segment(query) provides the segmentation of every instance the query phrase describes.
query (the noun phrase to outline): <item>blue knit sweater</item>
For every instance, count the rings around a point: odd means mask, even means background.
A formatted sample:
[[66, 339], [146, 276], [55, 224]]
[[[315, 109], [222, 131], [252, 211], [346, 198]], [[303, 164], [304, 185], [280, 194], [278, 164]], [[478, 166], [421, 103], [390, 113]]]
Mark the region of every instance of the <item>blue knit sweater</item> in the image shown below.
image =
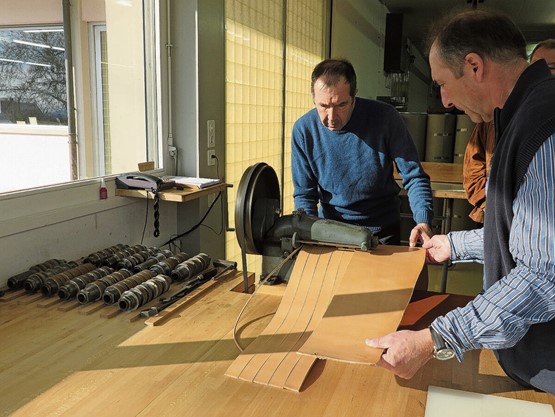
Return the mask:
[[415, 223], [431, 223], [433, 217], [432, 198], [429, 177], [421, 167], [415, 146], [397, 110], [385, 103], [357, 97], [351, 118], [342, 131], [330, 131], [320, 121], [317, 111], [313, 109], [304, 115], [294, 124], [292, 134], [292, 168], [295, 208], [320, 217], [366, 226], [375, 233], [400, 221], [400, 200], [398, 196], [400, 189], [393, 177], [394, 162], [402, 178], [403, 186], [407, 191]]

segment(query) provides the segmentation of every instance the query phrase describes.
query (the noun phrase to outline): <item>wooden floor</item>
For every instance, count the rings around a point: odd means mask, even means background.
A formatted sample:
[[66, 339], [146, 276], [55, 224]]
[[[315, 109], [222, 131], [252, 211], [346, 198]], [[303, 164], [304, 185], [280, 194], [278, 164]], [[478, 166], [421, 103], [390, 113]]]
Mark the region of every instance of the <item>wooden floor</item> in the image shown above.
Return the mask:
[[[63, 302], [40, 307], [41, 300], [31, 301], [29, 295], [0, 303], [0, 416], [69, 416], [73, 417], [132, 416], [229, 416], [234, 417], [315, 416], [424, 416], [427, 390], [431, 385], [555, 404], [553, 396], [520, 388], [502, 373], [489, 351], [468, 353], [464, 363], [435, 361], [409, 381], [399, 380], [381, 368], [318, 360], [299, 394], [224, 377], [226, 370], [239, 353], [233, 341], [231, 329], [249, 295], [230, 290], [242, 282], [238, 276], [222, 284], [159, 326], [145, 325], [144, 320], [130, 321], [137, 313], [121, 313], [108, 318], [105, 307], [89, 315], [81, 307], [62, 312]], [[242, 346], [248, 345], [265, 327], [280, 302], [279, 295], [258, 296], [248, 307], [238, 328]]]

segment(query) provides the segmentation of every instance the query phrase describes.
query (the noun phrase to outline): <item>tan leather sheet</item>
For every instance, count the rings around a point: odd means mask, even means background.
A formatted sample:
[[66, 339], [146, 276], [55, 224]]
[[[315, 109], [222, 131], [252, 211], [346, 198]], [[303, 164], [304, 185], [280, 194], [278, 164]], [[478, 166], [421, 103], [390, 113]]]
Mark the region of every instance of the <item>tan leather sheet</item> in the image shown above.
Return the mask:
[[354, 252], [306, 245], [298, 254], [284, 295], [279, 307], [271, 321], [261, 335], [242, 352], [228, 368], [226, 375], [232, 377], [267, 385], [299, 391], [317, 357], [301, 356], [296, 353], [316, 327], [324, 313], [333, 295], [336, 284], [349, 263]]
[[316, 357], [363, 364], [376, 364], [383, 350], [367, 347], [364, 342], [366, 338], [382, 336], [396, 330], [401, 320], [404, 311], [409, 302], [415, 285], [425, 261], [425, 249], [394, 246], [380, 246], [371, 252], [355, 252], [329, 305], [317, 328], [299, 350], [301, 354], [311, 355]]
[[365, 347], [364, 341], [365, 337], [379, 336], [395, 330], [409, 301], [418, 276], [424, 264], [425, 250], [404, 247], [381, 246], [370, 252], [354, 252], [314, 246], [305, 246], [298, 254], [284, 295], [276, 313], [264, 331], [235, 359], [226, 372], [227, 376], [247, 381], [296, 391], [300, 390], [305, 379], [317, 358], [325, 358], [358, 363], [376, 363], [382, 350]]

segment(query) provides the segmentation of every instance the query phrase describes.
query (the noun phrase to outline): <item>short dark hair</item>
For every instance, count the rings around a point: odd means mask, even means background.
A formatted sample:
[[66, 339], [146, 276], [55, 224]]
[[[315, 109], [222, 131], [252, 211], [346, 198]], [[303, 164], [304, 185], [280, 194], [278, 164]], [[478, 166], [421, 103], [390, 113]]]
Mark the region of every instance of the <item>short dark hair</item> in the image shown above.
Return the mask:
[[540, 42], [535, 46], [530, 55], [530, 61], [532, 61], [534, 54], [539, 48], [554, 49], [555, 49], [555, 39], [547, 39], [545, 40]]
[[314, 84], [320, 77], [324, 77], [324, 84], [329, 87], [337, 85], [340, 81], [341, 77], [345, 78], [350, 87], [350, 96], [355, 97], [357, 90], [357, 83], [355, 70], [351, 63], [345, 59], [326, 59], [315, 66], [311, 78], [311, 92], [314, 97]]
[[430, 33], [428, 40], [428, 51], [435, 42], [441, 58], [453, 71], [457, 77], [462, 76], [464, 59], [468, 53], [474, 53], [498, 63], [506, 63], [518, 59], [527, 59], [525, 38], [514, 22], [504, 14], [482, 9], [463, 12], [448, 16], [441, 20]]

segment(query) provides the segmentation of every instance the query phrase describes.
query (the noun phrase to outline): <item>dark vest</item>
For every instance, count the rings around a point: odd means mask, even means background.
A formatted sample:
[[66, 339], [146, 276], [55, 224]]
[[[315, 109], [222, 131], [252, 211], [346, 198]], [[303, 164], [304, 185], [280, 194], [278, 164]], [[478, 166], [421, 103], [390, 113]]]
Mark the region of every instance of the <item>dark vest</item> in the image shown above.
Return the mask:
[[[545, 140], [555, 132], [555, 77], [551, 76], [545, 61], [541, 60], [529, 66], [522, 74], [502, 109], [495, 110], [496, 143], [487, 189], [487, 206], [484, 225], [485, 287], [486, 289], [505, 276], [515, 267], [515, 262], [509, 250], [509, 235], [513, 217], [512, 206], [524, 176], [532, 159]], [[535, 387], [555, 394], [555, 320], [545, 323], [532, 325], [523, 338], [513, 347], [495, 351], [499, 362], [507, 374], [521, 384]]]

